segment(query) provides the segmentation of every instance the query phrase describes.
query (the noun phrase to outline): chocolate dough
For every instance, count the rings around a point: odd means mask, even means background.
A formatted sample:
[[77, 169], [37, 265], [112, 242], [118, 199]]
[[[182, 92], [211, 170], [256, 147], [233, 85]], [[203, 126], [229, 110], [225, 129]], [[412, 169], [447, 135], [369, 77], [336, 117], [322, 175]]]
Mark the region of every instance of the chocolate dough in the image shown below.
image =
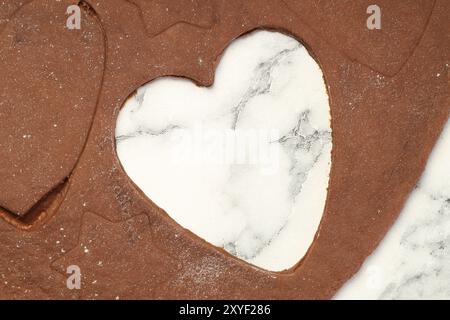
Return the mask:
[[[423, 170], [427, 159], [449, 116], [450, 108], [449, 64], [450, 60], [450, 2], [446, 0], [426, 1], [377, 1], [382, 11], [382, 30], [368, 30], [366, 9], [372, 1], [215, 0], [193, 1], [92, 0], [80, 2], [82, 13], [82, 30], [66, 30], [66, 7], [79, 1], [12, 1], [0, 6], [0, 240], [0, 298], [13, 299], [42, 298], [187, 299], [257, 298], [262, 299], [329, 299], [358, 270], [392, 225]], [[127, 177], [116, 156], [114, 134], [117, 115], [127, 97], [143, 84], [162, 76], [173, 75], [188, 78], [203, 86], [211, 85], [223, 51], [236, 37], [258, 28], [272, 29], [291, 35], [305, 44], [322, 68], [329, 91], [333, 134], [332, 166], [325, 212], [315, 239], [307, 255], [292, 269], [279, 273], [258, 269], [207, 243], [175, 223], [164, 211], [153, 204]], [[66, 286], [66, 267], [78, 264], [83, 274], [81, 290], [69, 290]]]

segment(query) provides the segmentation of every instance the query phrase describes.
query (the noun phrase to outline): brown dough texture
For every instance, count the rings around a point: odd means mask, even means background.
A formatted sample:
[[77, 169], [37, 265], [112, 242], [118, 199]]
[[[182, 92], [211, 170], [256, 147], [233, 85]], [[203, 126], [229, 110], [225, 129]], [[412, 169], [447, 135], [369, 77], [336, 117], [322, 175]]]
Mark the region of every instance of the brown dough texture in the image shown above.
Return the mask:
[[[368, 30], [366, 26], [368, 0], [153, 0], [61, 0], [16, 0], [0, 2], [0, 299], [329, 299], [354, 274], [379, 243], [396, 219], [418, 179], [450, 113], [450, 0], [377, 0], [382, 12], [382, 30]], [[257, 28], [276, 30], [292, 36], [305, 44], [322, 68], [330, 97], [333, 137], [332, 165], [325, 211], [315, 239], [306, 256], [292, 269], [279, 273], [256, 268], [207, 243], [177, 224], [140, 191], [126, 175], [116, 155], [114, 134], [117, 116], [126, 99], [140, 86], [154, 79], [169, 75], [186, 77], [203, 86], [211, 85], [223, 50], [236, 38]], [[66, 29], [66, 6], [79, 3], [82, 13], [81, 31]], [[83, 276], [81, 290], [68, 290], [66, 267], [78, 264]]]

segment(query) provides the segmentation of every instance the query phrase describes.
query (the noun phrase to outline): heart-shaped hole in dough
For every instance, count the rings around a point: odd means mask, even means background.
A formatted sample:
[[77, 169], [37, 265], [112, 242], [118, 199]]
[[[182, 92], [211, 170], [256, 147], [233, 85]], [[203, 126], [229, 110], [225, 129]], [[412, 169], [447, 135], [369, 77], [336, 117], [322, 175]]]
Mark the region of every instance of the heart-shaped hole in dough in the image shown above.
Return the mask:
[[291, 37], [277, 32], [259, 30], [240, 37], [227, 48], [217, 69], [214, 85], [209, 88], [197, 86], [187, 79], [168, 77], [157, 79], [141, 87], [126, 102], [118, 117], [116, 131], [117, 153], [126, 173], [149, 198], [168, 213], [175, 221], [207, 241], [252, 264], [271, 271], [281, 271], [294, 266], [304, 256], [314, 239], [324, 210], [331, 164], [331, 135], [329, 99], [321, 69], [302, 44]]

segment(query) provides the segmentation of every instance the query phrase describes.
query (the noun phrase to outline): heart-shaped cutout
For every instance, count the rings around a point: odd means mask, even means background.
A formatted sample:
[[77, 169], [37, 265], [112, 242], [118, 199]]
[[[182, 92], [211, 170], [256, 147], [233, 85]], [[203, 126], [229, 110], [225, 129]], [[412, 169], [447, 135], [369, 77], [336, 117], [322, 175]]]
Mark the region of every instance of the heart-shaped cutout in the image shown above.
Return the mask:
[[234, 41], [225, 52], [216, 72], [215, 84], [210, 88], [199, 87], [188, 80], [168, 77], [156, 80], [141, 87], [125, 104], [118, 117], [116, 131], [117, 153], [126, 173], [145, 194], [181, 225], [209, 242], [254, 265], [273, 271], [285, 270], [293, 266], [305, 255], [315, 236], [324, 210], [331, 163], [331, 137], [329, 100], [321, 69], [305, 48], [295, 39], [277, 32], [256, 31]]

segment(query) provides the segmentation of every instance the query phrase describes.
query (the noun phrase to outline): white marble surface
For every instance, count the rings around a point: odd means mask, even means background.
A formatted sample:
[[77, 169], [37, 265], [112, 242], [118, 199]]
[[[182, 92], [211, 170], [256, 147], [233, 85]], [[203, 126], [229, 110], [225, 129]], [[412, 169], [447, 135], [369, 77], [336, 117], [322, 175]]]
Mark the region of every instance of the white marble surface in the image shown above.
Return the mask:
[[140, 88], [136, 94], [127, 101], [118, 118], [116, 131], [117, 151], [121, 162], [130, 178], [158, 205], [167, 211], [175, 221], [213, 244], [224, 248], [232, 254], [262, 268], [279, 271], [295, 265], [307, 251], [313, 239], [322, 215], [326, 197], [331, 159], [331, 137], [329, 103], [321, 70], [302, 45], [290, 37], [275, 32], [257, 31], [233, 42], [226, 51], [217, 69], [215, 82], [212, 88], [199, 88], [188, 80], [172, 78], [159, 79]]
[[335, 299], [450, 299], [450, 119], [445, 129], [433, 151], [422, 177], [417, 186], [410, 196], [400, 216], [376, 250], [367, 260], [360, 270], [336, 295]]

